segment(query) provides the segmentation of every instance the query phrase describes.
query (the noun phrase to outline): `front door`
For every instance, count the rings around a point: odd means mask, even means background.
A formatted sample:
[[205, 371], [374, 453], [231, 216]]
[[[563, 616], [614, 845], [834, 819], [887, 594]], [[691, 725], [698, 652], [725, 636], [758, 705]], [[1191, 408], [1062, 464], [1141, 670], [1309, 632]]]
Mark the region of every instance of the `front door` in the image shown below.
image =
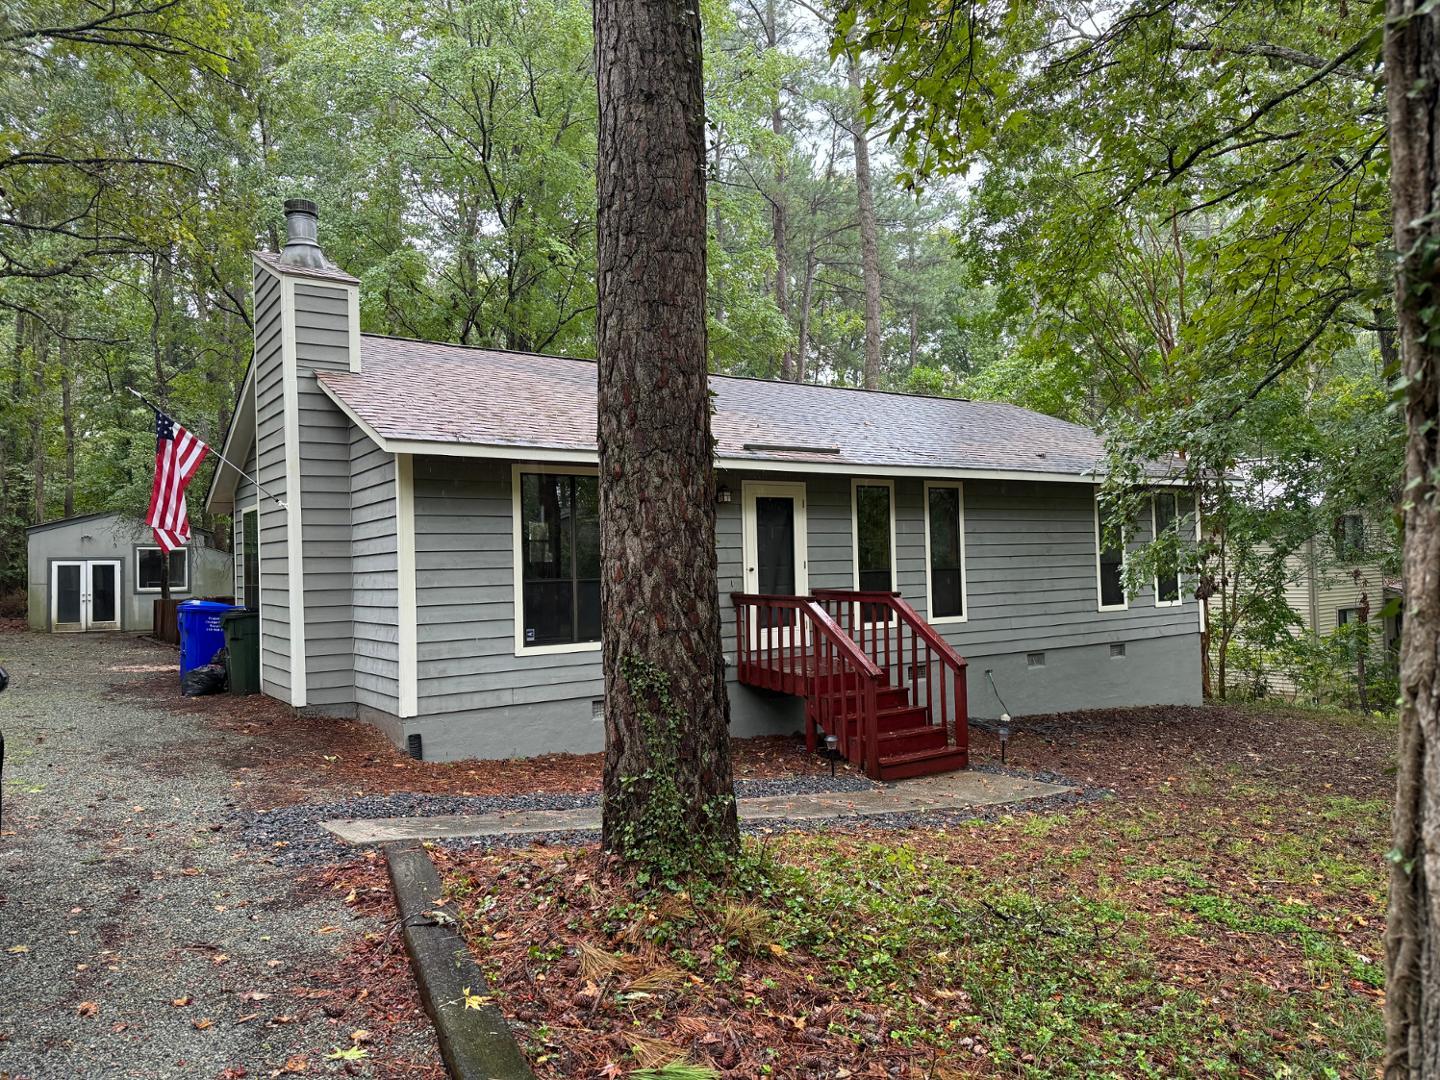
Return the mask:
[[85, 561], [59, 561], [52, 563], [51, 580], [51, 623], [54, 631], [71, 632], [120, 628], [120, 564], [118, 560], [89, 560]]
[[[804, 483], [764, 483], [747, 481], [743, 485], [743, 524], [744, 588], [747, 593], [777, 596], [807, 595], [808, 591], [807, 542]], [[772, 643], [783, 644], [791, 640], [787, 627], [795, 616], [776, 609], [752, 628], [752, 646], [764, 648]]]
[[807, 595], [808, 587], [805, 487], [803, 483], [746, 482], [743, 486], [744, 514], [745, 592], [767, 595]]

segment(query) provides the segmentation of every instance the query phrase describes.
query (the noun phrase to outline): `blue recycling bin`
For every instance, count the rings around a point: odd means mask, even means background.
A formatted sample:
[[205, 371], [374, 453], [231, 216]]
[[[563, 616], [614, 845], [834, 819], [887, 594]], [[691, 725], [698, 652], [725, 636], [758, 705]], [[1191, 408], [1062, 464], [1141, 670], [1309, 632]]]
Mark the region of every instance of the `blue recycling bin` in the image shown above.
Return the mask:
[[177, 605], [177, 618], [180, 641], [180, 674], [182, 678], [188, 672], [208, 664], [225, 645], [225, 638], [222, 618], [226, 613], [243, 609], [227, 603], [202, 600], [188, 600]]

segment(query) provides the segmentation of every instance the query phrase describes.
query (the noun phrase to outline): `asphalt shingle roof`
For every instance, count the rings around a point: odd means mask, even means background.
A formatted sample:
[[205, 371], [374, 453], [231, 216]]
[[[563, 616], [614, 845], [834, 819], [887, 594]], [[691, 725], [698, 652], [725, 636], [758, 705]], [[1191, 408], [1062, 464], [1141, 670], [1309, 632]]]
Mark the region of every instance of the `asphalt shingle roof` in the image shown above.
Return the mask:
[[[1090, 429], [1008, 404], [929, 397], [711, 375], [716, 407], [712, 421], [719, 459], [728, 463], [802, 462], [878, 467], [1082, 474], [1095, 470], [1102, 459], [1102, 440]], [[596, 451], [596, 369], [593, 361], [362, 335], [360, 373], [325, 371], [316, 373], [324, 388], [384, 440], [425, 441], [535, 450]]]

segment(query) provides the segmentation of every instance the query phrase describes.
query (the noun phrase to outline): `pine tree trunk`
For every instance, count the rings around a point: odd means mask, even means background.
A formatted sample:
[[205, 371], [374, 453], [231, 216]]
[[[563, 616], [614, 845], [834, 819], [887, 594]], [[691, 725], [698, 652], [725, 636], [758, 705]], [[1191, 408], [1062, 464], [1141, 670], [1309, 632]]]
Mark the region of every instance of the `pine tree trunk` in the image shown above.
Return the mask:
[[37, 524], [45, 522], [46, 506], [46, 468], [47, 460], [44, 429], [46, 385], [47, 344], [44, 327], [38, 325], [33, 328], [32, 349], [32, 383], [34, 399], [31, 415], [31, 444], [33, 484], [33, 502], [32, 523]]
[[738, 846], [717, 587], [714, 473], [707, 372], [705, 155], [700, 22], [696, 6], [683, 0], [595, 0], [594, 17], [599, 106], [597, 352], [603, 650], [606, 744], [602, 825], [605, 848], [652, 868], [693, 868]]
[[[790, 324], [790, 303], [789, 299], [790, 279], [786, 158], [783, 141], [785, 130], [780, 91], [777, 86], [771, 110], [771, 127], [777, 143], [773, 187], [771, 196], [773, 249], [776, 261], [775, 298], [778, 310], [787, 328]], [[767, 0], [764, 27], [767, 47], [773, 52], [778, 46], [778, 26], [775, 0]], [[781, 378], [788, 381], [797, 379], [795, 350], [787, 343], [781, 356]]]
[[[63, 336], [58, 343], [60, 362], [62, 401], [62, 424], [64, 440], [65, 465], [64, 480], [64, 516], [68, 518], [74, 514], [75, 493], [76, 454], [72, 396], [73, 392], [73, 377], [71, 363], [70, 346]], [[62, 322], [62, 331], [66, 328]]]
[[1404, 380], [1408, 436], [1404, 509], [1405, 626], [1401, 658], [1401, 712], [1387, 926], [1386, 1077], [1440, 1079], [1440, 783], [1440, 557], [1439, 446], [1433, 432], [1440, 419], [1440, 351], [1435, 310], [1440, 296], [1440, 114], [1440, 11], [1421, 0], [1388, 0], [1384, 50], [1388, 105], [1394, 235], [1400, 261], [1396, 289], [1397, 327]]
[[853, 124], [855, 167], [864, 295], [864, 363], [863, 384], [866, 389], [878, 389], [880, 384], [881, 362], [881, 288], [877, 229], [870, 172], [868, 129], [859, 113], [861, 79], [857, 57], [852, 55], [849, 60], [848, 75], [856, 114]]

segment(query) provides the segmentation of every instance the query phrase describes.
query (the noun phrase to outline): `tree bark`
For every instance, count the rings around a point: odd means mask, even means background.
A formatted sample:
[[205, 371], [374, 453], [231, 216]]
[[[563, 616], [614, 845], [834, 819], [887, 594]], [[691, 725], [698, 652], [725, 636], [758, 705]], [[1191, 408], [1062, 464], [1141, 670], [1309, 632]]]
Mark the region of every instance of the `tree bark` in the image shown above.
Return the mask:
[[[790, 278], [786, 158], [784, 144], [785, 127], [780, 90], [777, 86], [771, 109], [771, 127], [776, 139], [776, 156], [771, 199], [773, 248], [776, 261], [775, 298], [778, 310], [787, 327], [790, 323]], [[775, 0], [767, 0], [764, 28], [767, 46], [772, 52], [778, 48], [778, 19]], [[781, 379], [789, 381], [797, 379], [795, 350], [787, 342], [781, 357]]]
[[855, 111], [852, 131], [854, 142], [855, 168], [864, 296], [864, 361], [863, 384], [866, 389], [879, 389], [881, 373], [881, 288], [877, 228], [870, 171], [868, 129], [860, 113], [860, 96], [861, 80], [858, 57], [852, 54], [848, 63], [848, 75]]
[[738, 847], [717, 587], [715, 493], [706, 346], [706, 215], [700, 18], [696, 6], [683, 0], [596, 0], [594, 18], [599, 107], [597, 332], [601, 587], [606, 744], [602, 830], [604, 846], [641, 866], [682, 871], [728, 856]]
[[1434, 430], [1440, 419], [1440, 350], [1435, 306], [1440, 299], [1440, 119], [1440, 11], [1421, 0], [1388, 0], [1383, 59], [1387, 83], [1394, 239], [1400, 260], [1396, 284], [1397, 335], [1401, 354], [1407, 426], [1404, 564], [1405, 574], [1405, 626], [1401, 657], [1401, 711], [1387, 924], [1386, 1053], [1384, 1071], [1386, 1078], [1440, 1078], [1440, 500], [1440, 445]]
[[45, 522], [46, 504], [46, 469], [47, 459], [44, 428], [45, 410], [47, 354], [48, 344], [44, 327], [38, 324], [33, 327], [32, 348], [32, 381], [34, 400], [31, 415], [31, 442], [33, 485], [33, 496], [32, 523], [37, 524]]

